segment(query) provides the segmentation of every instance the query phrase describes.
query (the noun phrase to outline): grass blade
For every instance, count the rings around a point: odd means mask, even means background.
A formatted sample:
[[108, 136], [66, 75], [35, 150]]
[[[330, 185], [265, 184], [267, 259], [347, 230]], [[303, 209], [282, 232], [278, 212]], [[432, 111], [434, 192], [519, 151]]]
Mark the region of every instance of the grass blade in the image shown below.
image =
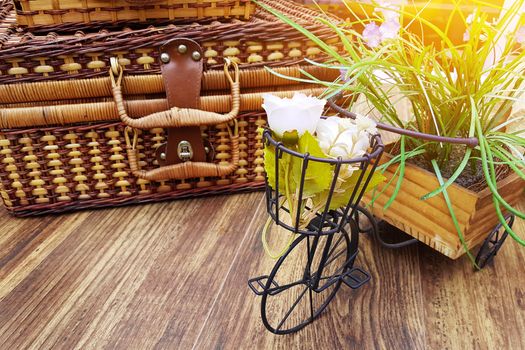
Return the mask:
[[[447, 192], [446, 187], [443, 192], [443, 196], [447, 205], [452, 220], [456, 229], [462, 245], [468, 257], [471, 261], [475, 268], [480, 269], [478, 265], [477, 265], [473, 256], [468, 248], [462, 231], [456, 216], [450, 199]], [[443, 186], [444, 182], [438, 165], [436, 161], [432, 159], [432, 164], [437, 178], [441, 186]]]

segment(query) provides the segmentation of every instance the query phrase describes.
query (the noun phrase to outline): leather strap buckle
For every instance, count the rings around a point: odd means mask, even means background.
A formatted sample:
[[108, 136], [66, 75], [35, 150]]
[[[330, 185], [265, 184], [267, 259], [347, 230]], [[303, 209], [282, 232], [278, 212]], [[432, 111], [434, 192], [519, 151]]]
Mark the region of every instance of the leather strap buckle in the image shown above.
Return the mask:
[[[239, 139], [237, 118], [240, 108], [239, 68], [235, 62], [225, 60], [224, 73], [231, 85], [232, 103], [231, 111], [225, 114], [216, 113], [189, 106], [199, 106], [202, 71], [202, 52], [198, 44], [189, 39], [174, 39], [161, 47], [162, 73], [170, 108], [165, 111], [154, 113], [138, 118], [130, 118], [122, 93], [122, 83], [123, 69], [115, 58], [111, 59], [110, 77], [116, 108], [122, 122], [127, 125], [125, 137], [130, 170], [138, 178], [155, 181], [201, 177], [222, 177], [230, 174], [237, 169], [239, 162]], [[157, 149], [157, 158], [162, 166], [158, 169], [144, 170], [140, 168], [136, 146], [138, 138], [137, 129], [151, 129], [154, 128], [168, 128], [168, 141]], [[213, 163], [213, 150], [210, 143], [202, 139], [201, 126], [216, 125], [226, 123], [231, 144], [231, 162]], [[233, 77], [229, 71], [231, 67], [234, 72]], [[133, 130], [133, 139], [129, 134]], [[205, 142], [209, 150], [206, 152]]]
[[[199, 109], [202, 76], [203, 72], [202, 49], [199, 44], [192, 40], [184, 38], [179, 38], [168, 41], [159, 48], [159, 58], [161, 66], [161, 72], [167, 97], [168, 107], [189, 108]], [[209, 161], [202, 138], [201, 127], [184, 127], [180, 128], [167, 128], [167, 141], [164, 150], [165, 159], [160, 158], [157, 151], [157, 161], [162, 165], [168, 165], [191, 161], [197, 161], [202, 162]]]

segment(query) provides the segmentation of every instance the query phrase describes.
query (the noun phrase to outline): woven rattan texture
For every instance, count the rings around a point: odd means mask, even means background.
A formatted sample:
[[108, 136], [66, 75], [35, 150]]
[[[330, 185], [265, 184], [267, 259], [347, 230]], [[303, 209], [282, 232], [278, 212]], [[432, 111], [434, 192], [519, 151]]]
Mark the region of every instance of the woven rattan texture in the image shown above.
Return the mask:
[[8, 40], [9, 36], [9, 31], [14, 23], [14, 19], [12, 15], [13, 11], [13, 5], [11, 0], [0, 0], [0, 49], [4, 43]]
[[[51, 104], [61, 100], [74, 100], [104, 97], [111, 97], [111, 83], [107, 72], [103, 78], [81, 79], [75, 79], [51, 81], [47, 80], [39, 82], [10, 84], [0, 85], [0, 107], [9, 107], [3, 104], [12, 104], [23, 103], [36, 104], [36, 102], [46, 101]], [[304, 88], [298, 82], [276, 76], [263, 69], [245, 69], [240, 71], [241, 94], [274, 90], [275, 91], [290, 87]], [[161, 74], [157, 75], [135, 75], [125, 76], [123, 80], [123, 92], [130, 99], [135, 95], [156, 94], [161, 94], [165, 96]], [[202, 96], [211, 96], [226, 92], [228, 88], [228, 82], [222, 71], [209, 70], [203, 74], [202, 85]], [[323, 81], [332, 81], [340, 74], [337, 70], [328, 70], [313, 66], [301, 66], [302, 71]], [[302, 74], [297, 65], [286, 67], [276, 67], [273, 71], [284, 76], [296, 78], [301, 78]]]
[[249, 19], [255, 9], [255, 5], [249, 0], [166, 0], [144, 1], [116, 0], [16, 0], [17, 12], [17, 18], [19, 25], [28, 27], [68, 23], [98, 23], [124, 21], [135, 21], [144, 22], [154, 19], [163, 19], [174, 21], [180, 19], [223, 18], [234, 18]]
[[[20, 128], [28, 128], [80, 123], [103, 122], [119, 120], [119, 115], [113, 99], [94, 99], [93, 101], [87, 100], [80, 100], [58, 101], [51, 103], [46, 103], [7, 105], [0, 105], [0, 133], [3, 129]], [[166, 98], [152, 98], [148, 96], [144, 99], [128, 99], [124, 104], [128, 113], [133, 119], [142, 117], [149, 114], [166, 111], [168, 107]], [[231, 97], [227, 95], [210, 95], [200, 97], [200, 109], [207, 112], [225, 113], [231, 110]], [[241, 112], [257, 111], [261, 109], [263, 91], [252, 93], [245, 93], [240, 95], [240, 108]], [[290, 98], [299, 86], [278, 88], [270, 90], [275, 95]], [[313, 88], [300, 89], [303, 94], [317, 96], [324, 92], [324, 88]]]
[[[106, 123], [63, 127], [16, 130], [4, 130], [0, 137], [0, 171], [1, 195], [7, 208], [16, 214], [54, 210], [89, 207], [95, 204], [115, 205], [127, 203], [160, 200], [189, 194], [191, 190], [211, 192], [218, 190], [224, 191], [230, 186], [236, 187], [248, 184], [250, 188], [260, 186], [264, 179], [261, 136], [256, 129], [266, 124], [262, 113], [245, 113], [238, 118], [239, 132], [239, 167], [232, 176], [219, 178], [202, 178], [190, 180], [152, 182], [134, 178], [130, 171], [125, 149], [124, 126], [120, 123]], [[140, 167], [144, 169], [159, 168], [154, 155], [156, 149], [166, 138], [164, 129], [158, 128], [140, 133], [137, 147]], [[210, 141], [216, 151], [215, 160], [216, 164], [228, 164], [230, 157], [231, 141], [225, 124], [212, 127], [202, 127], [203, 136]]]
[[[96, 33], [78, 32], [72, 35], [51, 33], [45, 36], [28, 33], [13, 33], [2, 46], [0, 52], [0, 84], [69, 79], [79, 79], [106, 76], [110, 57], [118, 57], [120, 65], [125, 67], [127, 75], [150, 74], [159, 73], [158, 54], [158, 47], [170, 39], [179, 36], [195, 40], [204, 48], [206, 69], [218, 69], [222, 67], [224, 58], [229, 58], [240, 64], [241, 68], [269, 66], [277, 67], [296, 64], [306, 58], [317, 59], [321, 53], [320, 49], [294, 29], [282, 23], [265, 11], [259, 10], [254, 18], [248, 22], [233, 20], [226, 23], [217, 22], [209, 25], [194, 25], [155, 27], [134, 30], [122, 28], [117, 31], [104, 30]], [[316, 13], [289, 2], [263, 0], [273, 7], [284, 12], [289, 16], [302, 23], [310, 30], [333, 45], [337, 45], [338, 40], [327, 26], [316, 23], [314, 17]]]
[[[270, 66], [282, 74], [299, 78], [305, 72], [322, 80], [336, 79], [338, 72], [305, 64], [304, 58], [319, 59], [322, 51], [296, 31], [261, 9], [247, 22], [236, 20], [143, 28], [77, 32], [68, 32], [65, 23], [59, 26], [66, 31], [42, 35], [12, 27], [14, 11], [1, 1], [4, 17], [1, 21], [5, 40], [0, 45], [0, 195], [9, 211], [19, 216], [156, 201], [167, 199], [256, 189], [264, 186], [263, 147], [258, 129], [266, 123], [261, 107], [261, 92], [271, 92], [290, 97], [295, 89], [318, 96], [323, 90], [317, 86], [304, 84], [277, 77], [262, 67]], [[122, 86], [125, 107], [131, 119], [168, 109], [158, 62], [157, 49], [168, 40], [178, 36], [196, 40], [203, 47], [205, 68], [199, 109], [210, 112], [227, 113], [232, 107], [229, 85], [223, 71], [224, 58], [240, 63], [240, 113], [238, 119], [238, 139], [231, 134], [230, 126], [225, 123], [201, 128], [204, 138], [210, 142], [215, 164], [223, 166], [239, 164], [231, 175], [185, 180], [149, 181], [133, 176], [125, 141], [125, 125], [121, 123], [111, 93], [111, 83], [108, 74], [111, 58], [116, 56], [124, 71]], [[155, 153], [166, 140], [167, 129], [154, 128], [140, 132], [136, 146], [139, 171], [159, 169]], [[314, 21], [316, 13], [284, 0], [261, 0], [295, 19], [336, 47], [337, 43], [329, 28]]]

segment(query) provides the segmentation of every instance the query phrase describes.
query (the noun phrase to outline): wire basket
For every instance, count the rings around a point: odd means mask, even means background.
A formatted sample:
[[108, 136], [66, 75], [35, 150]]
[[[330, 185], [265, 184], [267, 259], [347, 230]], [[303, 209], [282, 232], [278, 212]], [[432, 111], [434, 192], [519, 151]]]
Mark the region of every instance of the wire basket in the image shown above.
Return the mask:
[[[275, 149], [275, 170], [276, 188], [270, 187], [266, 176], [266, 195], [267, 211], [277, 225], [281, 226], [294, 233], [306, 235], [327, 235], [336, 233], [346, 224], [346, 217], [352, 217], [355, 213], [355, 209], [360, 201], [374, 173], [383, 152], [384, 146], [379, 135], [375, 135], [370, 138], [370, 151], [361, 157], [347, 160], [340, 158], [322, 158], [314, 157], [307, 153], [302, 154], [288, 148], [281, 142], [273, 138], [270, 130], [264, 130], [263, 139], [266, 145]], [[330, 190], [323, 212], [316, 212], [316, 217], [303, 230], [299, 226], [299, 219], [300, 207], [303, 200], [304, 186], [307, 170], [310, 164], [315, 162], [328, 163], [334, 167], [333, 177], [330, 182]], [[301, 180], [299, 186], [299, 196], [298, 205], [293, 212], [298, 214], [294, 221], [296, 225], [291, 225], [282, 220], [282, 211], [290, 213], [290, 208], [285, 204], [280, 204], [283, 195], [279, 187], [280, 166], [279, 161], [285, 153], [302, 160]], [[343, 220], [338, 220], [339, 215], [334, 210], [330, 210], [333, 193], [342, 167], [347, 165], [355, 167], [361, 170], [359, 177], [347, 204], [337, 211], [342, 214]]]

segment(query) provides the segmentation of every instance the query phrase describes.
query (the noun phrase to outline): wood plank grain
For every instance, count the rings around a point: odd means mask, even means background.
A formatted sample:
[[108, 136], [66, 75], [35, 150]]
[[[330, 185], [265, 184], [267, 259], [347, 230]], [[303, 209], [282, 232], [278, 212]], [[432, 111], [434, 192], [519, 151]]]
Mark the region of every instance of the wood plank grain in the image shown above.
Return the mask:
[[[0, 303], [0, 339], [11, 348], [24, 348], [30, 345], [48, 348], [99, 348], [103, 346], [126, 348], [143, 348], [164, 340], [171, 345], [178, 343], [188, 348], [194, 340], [191, 330], [201, 323], [215, 297], [213, 291], [220, 286], [230, 265], [230, 261], [245, 233], [245, 228], [261, 201], [250, 201], [250, 194], [231, 197], [217, 197], [201, 200], [92, 212], [78, 229], [73, 230], [68, 237], [52, 254]], [[24, 301], [22, 310], [15, 300]], [[237, 211], [232, 217], [230, 211], [232, 207]], [[48, 322], [37, 322], [46, 318]]]
[[[472, 349], [489, 349], [493, 348], [512, 349], [520, 349], [525, 348], [523, 333], [525, 329], [525, 288], [523, 268], [524, 254], [523, 248], [509, 238], [492, 264], [479, 272], [474, 272], [472, 266], [466, 257], [452, 262], [443, 256], [437, 255], [429, 249], [422, 248], [419, 264], [421, 270], [424, 304], [426, 334], [429, 348]], [[525, 226], [522, 219], [516, 221], [516, 231], [525, 237]], [[525, 210], [525, 200], [522, 199], [520, 209]]]
[[[492, 265], [475, 274], [466, 256], [454, 262], [422, 244], [399, 250], [386, 250], [370, 237], [361, 234], [360, 253], [357, 263], [372, 275], [371, 282], [355, 292], [343, 285], [332, 303], [317, 321], [296, 334], [278, 337], [265, 330], [260, 318], [260, 300], [247, 287], [247, 278], [269, 272], [275, 263], [263, 252], [259, 230], [265, 219], [263, 194], [255, 193], [236, 196], [200, 199], [28, 219], [15, 219], [0, 211], [0, 342], [2, 349], [88, 349], [111, 348], [120, 349], [297, 348], [312, 347], [316, 348], [405, 349], [443, 348], [454, 349], [525, 348], [525, 278], [523, 270], [525, 249], [509, 238]], [[270, 244], [275, 248], [286, 242], [287, 235], [272, 235]], [[525, 237], [525, 222], [516, 219], [516, 232]], [[520, 208], [525, 211], [525, 198], [521, 197]]]

